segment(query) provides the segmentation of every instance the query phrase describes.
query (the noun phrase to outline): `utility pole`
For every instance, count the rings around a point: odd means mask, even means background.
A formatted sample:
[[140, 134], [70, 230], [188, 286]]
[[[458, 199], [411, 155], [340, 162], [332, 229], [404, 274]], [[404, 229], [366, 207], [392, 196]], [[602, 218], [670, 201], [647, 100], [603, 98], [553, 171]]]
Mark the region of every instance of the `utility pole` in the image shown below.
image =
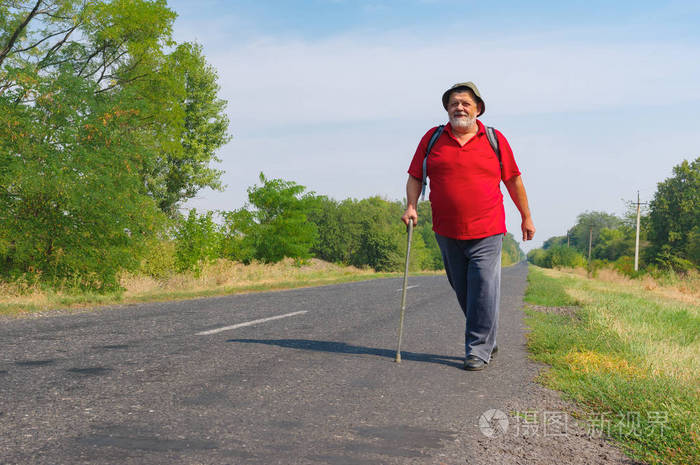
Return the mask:
[[590, 226], [589, 233], [589, 238], [588, 259], [588, 277], [592, 276], [591, 275], [591, 259], [592, 239], [592, 234], [593, 226]]
[[639, 257], [639, 247], [640, 225], [640, 217], [641, 205], [647, 203], [641, 203], [640, 200], [639, 191], [637, 191], [636, 214], [636, 231], [635, 248], [635, 252], [634, 269], [636, 273], [638, 271]]

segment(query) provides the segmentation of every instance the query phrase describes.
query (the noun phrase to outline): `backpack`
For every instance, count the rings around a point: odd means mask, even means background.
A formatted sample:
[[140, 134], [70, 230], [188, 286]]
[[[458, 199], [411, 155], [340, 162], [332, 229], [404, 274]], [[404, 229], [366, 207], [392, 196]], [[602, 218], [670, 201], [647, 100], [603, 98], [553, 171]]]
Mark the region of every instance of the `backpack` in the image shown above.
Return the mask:
[[[444, 131], [444, 125], [440, 125], [434, 131], [429, 141], [423, 161], [423, 175], [421, 196], [421, 200], [424, 200], [427, 183], [427, 161], [433, 147], [436, 142]], [[493, 127], [487, 126], [486, 129], [486, 134], [489, 142], [499, 161], [501, 171], [503, 167], [500, 150], [496, 134]]]

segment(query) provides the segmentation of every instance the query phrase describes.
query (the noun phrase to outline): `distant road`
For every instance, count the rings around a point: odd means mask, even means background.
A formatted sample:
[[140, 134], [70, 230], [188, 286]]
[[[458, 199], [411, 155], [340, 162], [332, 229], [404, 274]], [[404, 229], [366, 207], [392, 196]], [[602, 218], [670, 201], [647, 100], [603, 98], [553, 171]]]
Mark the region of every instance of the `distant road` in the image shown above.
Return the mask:
[[531, 387], [536, 366], [527, 361], [521, 308], [527, 268], [523, 263], [504, 270], [498, 358], [483, 372], [463, 372], [463, 316], [444, 276], [410, 278], [401, 365], [394, 362], [400, 295], [401, 279], [386, 279], [296, 290], [141, 305], [74, 315], [3, 321], [0, 328], [0, 464], [321, 464], [352, 465], [423, 463], [469, 463], [480, 454], [476, 440], [483, 437], [476, 423], [486, 409], [502, 407]]

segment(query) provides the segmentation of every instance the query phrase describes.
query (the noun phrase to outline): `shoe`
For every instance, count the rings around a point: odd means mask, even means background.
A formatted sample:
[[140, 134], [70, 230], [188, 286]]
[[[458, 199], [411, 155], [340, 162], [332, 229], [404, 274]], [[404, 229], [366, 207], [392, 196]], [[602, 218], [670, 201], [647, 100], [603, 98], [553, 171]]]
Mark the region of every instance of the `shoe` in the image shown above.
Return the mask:
[[498, 351], [499, 350], [497, 345], [495, 345], [492, 350], [491, 357], [492, 358], [494, 358]]
[[466, 357], [464, 364], [464, 369], [471, 371], [476, 371], [484, 369], [486, 366], [486, 362], [474, 355], [470, 355]]

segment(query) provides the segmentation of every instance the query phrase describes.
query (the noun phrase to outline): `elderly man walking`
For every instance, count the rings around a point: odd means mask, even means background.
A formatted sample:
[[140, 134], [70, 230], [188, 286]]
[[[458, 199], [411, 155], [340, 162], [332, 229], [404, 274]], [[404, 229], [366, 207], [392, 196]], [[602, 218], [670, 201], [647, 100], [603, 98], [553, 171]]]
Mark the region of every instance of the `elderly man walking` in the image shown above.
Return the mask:
[[[407, 225], [410, 219], [417, 223], [417, 204], [426, 174], [430, 179], [430, 197], [433, 219], [433, 228], [442, 256], [447, 276], [466, 318], [465, 343], [466, 356], [464, 366], [468, 370], [481, 370], [486, 366], [497, 349], [496, 336], [499, 312], [502, 240], [506, 231], [504, 206], [500, 186], [502, 180], [522, 217], [522, 240], [531, 240], [535, 232], [521, 175], [508, 142], [500, 132], [495, 130], [489, 135], [485, 126], [476, 118], [484, 113], [485, 104], [475, 84], [470, 81], [454, 85], [443, 94], [442, 102], [450, 121], [443, 127], [432, 128], [421, 139], [408, 171], [407, 192], [407, 207], [402, 219]], [[436, 136], [429, 154], [427, 150], [432, 136]]]

